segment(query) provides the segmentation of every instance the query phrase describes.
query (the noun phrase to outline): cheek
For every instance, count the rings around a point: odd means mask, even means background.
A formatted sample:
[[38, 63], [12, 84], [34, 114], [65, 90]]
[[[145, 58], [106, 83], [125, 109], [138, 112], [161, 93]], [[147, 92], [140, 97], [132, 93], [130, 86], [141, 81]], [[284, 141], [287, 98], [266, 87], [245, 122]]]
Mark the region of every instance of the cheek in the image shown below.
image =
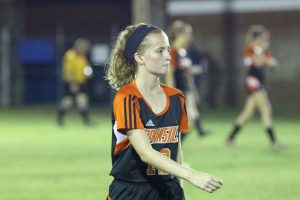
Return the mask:
[[157, 63], [161, 62], [161, 56], [156, 54], [151, 54], [151, 56], [150, 54], [148, 58], [149, 62], [150, 63]]

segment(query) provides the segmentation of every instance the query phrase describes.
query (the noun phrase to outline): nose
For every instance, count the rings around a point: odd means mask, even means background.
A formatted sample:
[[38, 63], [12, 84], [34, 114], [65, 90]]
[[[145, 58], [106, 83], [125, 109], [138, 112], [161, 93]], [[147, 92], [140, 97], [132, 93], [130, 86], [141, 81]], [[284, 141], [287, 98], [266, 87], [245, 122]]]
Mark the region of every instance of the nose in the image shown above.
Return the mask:
[[169, 51], [167, 51], [166, 56], [166, 60], [170, 61], [171, 60], [171, 56]]

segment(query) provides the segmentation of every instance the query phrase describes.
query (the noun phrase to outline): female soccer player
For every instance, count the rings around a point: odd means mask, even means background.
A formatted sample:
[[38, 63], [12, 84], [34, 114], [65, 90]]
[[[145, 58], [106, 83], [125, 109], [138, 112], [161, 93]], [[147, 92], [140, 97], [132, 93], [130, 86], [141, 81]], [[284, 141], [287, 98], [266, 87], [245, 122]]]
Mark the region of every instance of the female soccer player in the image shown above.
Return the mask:
[[247, 39], [246, 45], [243, 52], [244, 58], [244, 63], [247, 68], [246, 84], [248, 95], [244, 108], [236, 120], [235, 125], [228, 138], [227, 139], [227, 143], [230, 147], [234, 145], [234, 140], [241, 127], [252, 117], [256, 108], [259, 110], [261, 117], [263, 126], [266, 130], [271, 142], [272, 148], [277, 148], [280, 146], [277, 141], [275, 135], [273, 128], [272, 119], [271, 112], [272, 114], [271, 105], [267, 93], [265, 86], [265, 68], [277, 68], [277, 62], [272, 56], [269, 50], [269, 33], [266, 28], [260, 25], [256, 25], [250, 27], [247, 34], [246, 41]]
[[117, 90], [113, 103], [112, 124], [113, 122], [112, 139], [112, 169], [110, 174], [115, 178], [110, 186], [107, 199], [118, 200], [141, 200], [169, 200], [184, 199], [184, 192], [178, 178], [187, 180], [192, 184], [201, 189], [208, 192], [213, 192], [219, 188], [222, 183], [217, 177], [182, 166], [182, 157], [180, 141], [181, 133], [186, 131], [188, 127], [185, 106], [185, 100], [181, 91], [167, 86], [161, 83], [159, 78], [167, 73], [170, 60], [168, 37], [160, 28], [146, 24], [136, 24], [138, 25], [129, 26], [119, 34], [111, 55], [106, 77], [112, 87]]
[[166, 83], [171, 86], [175, 87], [180, 90], [184, 93], [186, 97], [187, 111], [189, 120], [189, 124], [190, 128], [195, 127], [197, 131], [200, 136], [204, 136], [207, 132], [202, 126], [199, 113], [197, 106], [197, 102], [200, 102], [200, 97], [197, 91], [194, 81], [194, 74], [199, 73], [195, 70], [199, 69], [194, 67], [191, 59], [187, 53], [187, 49], [189, 48], [193, 38], [193, 31], [191, 25], [181, 21], [177, 20], [171, 24], [169, 30], [169, 34], [171, 45], [171, 49], [170, 53], [172, 58], [170, 64], [171, 66], [169, 72], [166, 76]]

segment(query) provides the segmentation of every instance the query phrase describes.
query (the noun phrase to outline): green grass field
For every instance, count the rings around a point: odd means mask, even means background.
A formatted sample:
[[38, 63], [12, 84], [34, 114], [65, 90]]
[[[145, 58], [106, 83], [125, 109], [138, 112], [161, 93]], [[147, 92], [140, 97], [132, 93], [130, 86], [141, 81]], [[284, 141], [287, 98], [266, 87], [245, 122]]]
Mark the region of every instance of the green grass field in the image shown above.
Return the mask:
[[[87, 128], [83, 126], [80, 119], [74, 111], [67, 117], [67, 125], [63, 128], [57, 127], [55, 123], [55, 108], [28, 107], [18, 109], [0, 110], [0, 200], [88, 200], [105, 199], [109, 185], [112, 179], [109, 175], [111, 164], [110, 156], [111, 136], [111, 125], [109, 109], [98, 109], [93, 112], [93, 119], [98, 123], [96, 127]], [[275, 114], [275, 120], [276, 130], [281, 141], [288, 145], [287, 149], [276, 151], [270, 150], [268, 140], [258, 120], [254, 120], [243, 129], [237, 140], [238, 146], [234, 149], [229, 149], [225, 146], [224, 139], [231, 128], [233, 120], [238, 113], [234, 111], [223, 110], [219, 111], [207, 110], [202, 113], [205, 124], [213, 133], [210, 137], [200, 138], [192, 131], [183, 145], [184, 159], [191, 167], [217, 175], [223, 179], [224, 185], [222, 189], [213, 194], [209, 194], [197, 189], [185, 182], [186, 200], [210, 199], [219, 200], [300, 200], [300, 119], [295, 110], [293, 114], [285, 112]]]

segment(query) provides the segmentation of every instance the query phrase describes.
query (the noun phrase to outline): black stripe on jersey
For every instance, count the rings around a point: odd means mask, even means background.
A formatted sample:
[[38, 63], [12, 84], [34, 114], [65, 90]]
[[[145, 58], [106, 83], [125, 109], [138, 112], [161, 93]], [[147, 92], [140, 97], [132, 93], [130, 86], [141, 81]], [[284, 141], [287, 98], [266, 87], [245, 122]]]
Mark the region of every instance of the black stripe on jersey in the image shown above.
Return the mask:
[[128, 129], [127, 124], [127, 109], [126, 100], [126, 96], [124, 99], [124, 113], [125, 125], [125, 129]]
[[183, 98], [184, 99], [185, 99], [185, 95], [184, 97], [183, 93], [179, 93], [179, 96]]
[[184, 109], [186, 116], [187, 114], [187, 112], [186, 105], [184, 105]]
[[137, 126], [136, 121], [136, 99], [133, 99], [133, 103], [134, 115], [134, 130]]
[[128, 101], [129, 109], [129, 128], [132, 129], [132, 115], [131, 106], [132, 106], [131, 103], [132, 105], [131, 100], [131, 95], [129, 95], [129, 103]]

